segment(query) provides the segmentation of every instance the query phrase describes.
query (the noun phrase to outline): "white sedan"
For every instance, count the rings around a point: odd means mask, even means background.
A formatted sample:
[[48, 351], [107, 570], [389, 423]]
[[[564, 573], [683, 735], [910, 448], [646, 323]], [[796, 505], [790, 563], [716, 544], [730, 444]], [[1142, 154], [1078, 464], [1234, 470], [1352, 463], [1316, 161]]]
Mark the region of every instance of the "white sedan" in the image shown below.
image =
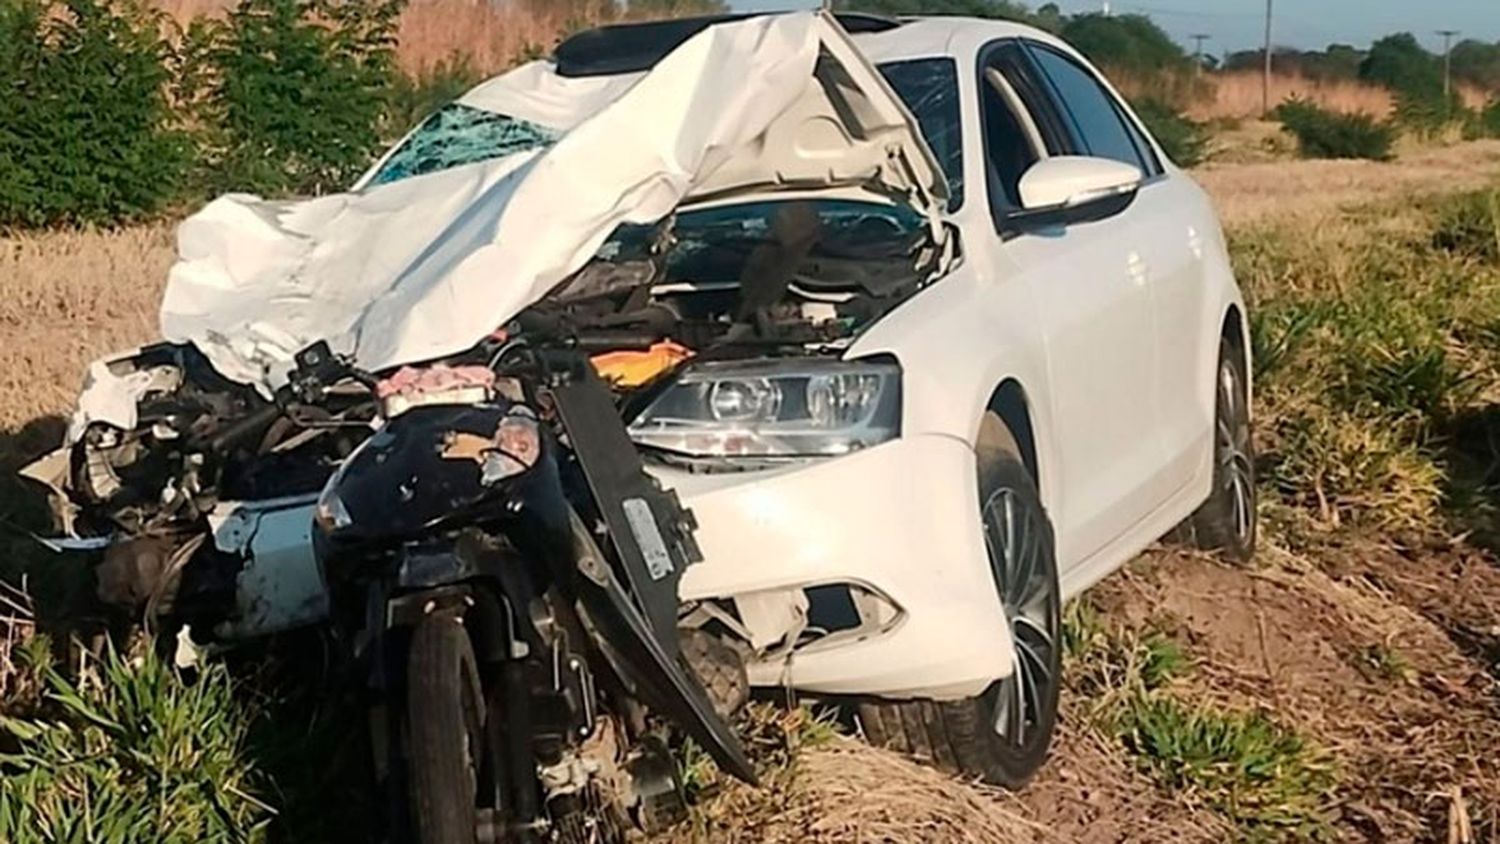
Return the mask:
[[680, 624], [730, 641], [752, 682], [855, 703], [869, 738], [995, 783], [1018, 786], [1042, 763], [1054, 728], [1060, 680], [1060, 606], [1175, 528], [1198, 545], [1244, 559], [1255, 545], [1246, 317], [1208, 197], [1170, 161], [1121, 97], [1088, 62], [1054, 36], [1011, 23], [950, 18], [901, 20], [803, 13], [618, 26], [579, 34], [547, 58], [482, 83], [395, 144], [349, 192], [293, 204], [227, 195], [184, 222], [161, 316], [166, 343], [94, 365], [65, 448], [26, 470], [55, 489], [59, 522], [76, 547], [105, 547], [99, 581], [108, 601], [170, 607], [226, 639], [320, 620], [329, 605], [311, 539], [312, 503], [334, 467], [380, 421], [356, 411], [276, 416], [296, 351], [318, 340], [379, 378], [382, 392], [453, 379], [448, 364], [538, 325], [587, 337], [650, 471], [693, 510], [703, 561], [682, 573]]
[[1248, 558], [1255, 543], [1255, 494], [1249, 428], [1246, 314], [1212, 204], [1190, 176], [1174, 166], [1118, 93], [1081, 55], [1052, 35], [1012, 23], [950, 18], [867, 24], [854, 39], [914, 114], [950, 185], [944, 220], [955, 228], [964, 258], [953, 271], [874, 323], [843, 353], [846, 360], [890, 360], [900, 366], [900, 408], [888, 442], [844, 457], [754, 473], [719, 475], [658, 470], [697, 514], [706, 562], [687, 571], [684, 599], [733, 598], [746, 636], [757, 648], [753, 683], [863, 699], [860, 716], [867, 737], [970, 775], [1015, 787], [1043, 761], [1055, 721], [1060, 671], [1059, 607], [1178, 526], [1200, 546]]

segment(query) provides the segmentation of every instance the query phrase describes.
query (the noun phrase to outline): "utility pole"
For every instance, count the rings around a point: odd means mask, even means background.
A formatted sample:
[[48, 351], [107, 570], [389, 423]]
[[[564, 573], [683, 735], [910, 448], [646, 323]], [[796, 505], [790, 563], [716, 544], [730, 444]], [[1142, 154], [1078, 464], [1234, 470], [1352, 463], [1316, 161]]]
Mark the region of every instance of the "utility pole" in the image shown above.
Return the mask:
[[1444, 98], [1445, 120], [1451, 119], [1451, 47], [1452, 39], [1460, 33], [1456, 30], [1440, 30], [1436, 33], [1444, 37]]
[[1266, 0], [1264, 51], [1263, 96], [1263, 118], [1268, 117], [1270, 112], [1270, 92], [1272, 69], [1272, 38], [1273, 0]]
[[1205, 41], [1212, 37], [1208, 34], [1193, 34], [1189, 36], [1195, 43], [1195, 50], [1194, 54], [1195, 66], [1195, 76], [1201, 76], [1203, 66], [1204, 56], [1203, 45]]

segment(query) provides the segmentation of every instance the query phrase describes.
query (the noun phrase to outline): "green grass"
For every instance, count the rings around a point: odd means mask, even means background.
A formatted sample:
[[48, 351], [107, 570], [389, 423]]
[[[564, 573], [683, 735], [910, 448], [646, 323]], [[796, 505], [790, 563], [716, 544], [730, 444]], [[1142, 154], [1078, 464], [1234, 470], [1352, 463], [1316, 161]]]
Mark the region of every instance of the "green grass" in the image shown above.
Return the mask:
[[1098, 732], [1113, 739], [1128, 756], [1161, 787], [1180, 800], [1207, 807], [1233, 825], [1243, 841], [1319, 840], [1332, 837], [1328, 812], [1338, 780], [1326, 757], [1312, 748], [1294, 731], [1281, 727], [1259, 712], [1230, 710], [1187, 702], [1178, 681], [1192, 671], [1192, 659], [1182, 642], [1156, 629], [1141, 633], [1108, 627], [1086, 599], [1070, 604], [1065, 615], [1064, 638], [1068, 682], [1082, 700], [1087, 722]]
[[210, 666], [190, 683], [150, 654], [130, 661], [112, 652], [89, 666], [80, 680], [69, 680], [47, 663], [44, 645], [30, 650], [33, 669], [43, 676], [46, 692], [36, 712], [0, 717], [0, 733], [7, 748], [0, 756], [0, 840], [17, 844], [36, 842], [160, 842], [167, 844], [258, 841], [274, 813], [259, 796], [265, 783], [246, 750], [250, 720], [225, 669]]
[[1332, 837], [1330, 807], [1334, 801], [1335, 776], [1329, 761], [1292, 731], [1281, 726], [1259, 711], [1228, 712], [1204, 706], [1193, 706], [1161, 693], [1136, 698], [1117, 714], [1114, 729], [1125, 748], [1159, 783], [1186, 800], [1203, 803], [1234, 824], [1246, 841], [1289, 841], [1324, 840]]
[[1315, 530], [1357, 527], [1436, 535], [1469, 514], [1457, 511], [1484, 498], [1468, 494], [1451, 468], [1464, 444], [1455, 436], [1456, 428], [1495, 402], [1492, 385], [1500, 378], [1500, 198], [1485, 190], [1401, 206], [1362, 210], [1313, 226], [1274, 225], [1235, 233], [1230, 248], [1250, 305], [1263, 476], [1272, 499], [1301, 513]]

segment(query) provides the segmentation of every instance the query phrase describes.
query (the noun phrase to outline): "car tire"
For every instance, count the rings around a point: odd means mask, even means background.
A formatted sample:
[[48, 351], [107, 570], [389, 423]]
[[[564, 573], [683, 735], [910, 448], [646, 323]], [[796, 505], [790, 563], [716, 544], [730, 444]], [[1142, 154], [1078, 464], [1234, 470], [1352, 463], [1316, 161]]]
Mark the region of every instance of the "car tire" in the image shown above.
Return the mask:
[[1231, 560], [1244, 563], [1252, 558], [1256, 547], [1257, 527], [1255, 465], [1246, 377], [1242, 354], [1232, 341], [1226, 339], [1221, 343], [1216, 371], [1213, 483], [1209, 497], [1178, 530], [1178, 538], [1199, 549], [1218, 553]]
[[406, 724], [408, 775], [415, 840], [421, 844], [473, 844], [476, 840], [476, 802], [478, 758], [484, 740], [481, 687], [472, 645], [460, 619], [446, 615], [433, 615], [423, 619], [413, 632], [408, 652]]
[[906, 753], [948, 771], [1016, 790], [1030, 780], [1046, 757], [1055, 727], [1061, 681], [1061, 603], [1052, 529], [1033, 477], [1022, 462], [1015, 441], [996, 416], [988, 414], [982, 428], [979, 448], [980, 504], [993, 571], [1012, 632], [1015, 670], [978, 696], [958, 701], [867, 701], [858, 706], [862, 730], [871, 743]]

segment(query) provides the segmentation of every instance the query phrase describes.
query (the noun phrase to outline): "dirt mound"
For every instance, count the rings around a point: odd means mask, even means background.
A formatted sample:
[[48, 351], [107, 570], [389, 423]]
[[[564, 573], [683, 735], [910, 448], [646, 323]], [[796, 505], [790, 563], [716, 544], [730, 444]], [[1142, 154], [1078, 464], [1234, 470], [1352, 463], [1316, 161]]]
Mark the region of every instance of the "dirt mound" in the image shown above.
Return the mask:
[[1316, 562], [1271, 548], [1264, 552], [1259, 570], [1233, 568], [1203, 557], [1171, 553], [1152, 554], [1102, 586], [1095, 598], [1103, 614], [1135, 628], [1161, 630], [1188, 644], [1195, 667], [1178, 682], [1185, 694], [1223, 706], [1262, 710], [1328, 749], [1341, 768], [1340, 827], [1372, 841], [1425, 840], [1442, 836], [1456, 810], [1480, 819], [1479, 840], [1500, 832], [1492, 826], [1500, 813], [1500, 735], [1495, 682], [1455, 630], [1488, 629], [1500, 607], [1500, 571], [1456, 554], [1409, 558], [1378, 547], [1348, 547]]

